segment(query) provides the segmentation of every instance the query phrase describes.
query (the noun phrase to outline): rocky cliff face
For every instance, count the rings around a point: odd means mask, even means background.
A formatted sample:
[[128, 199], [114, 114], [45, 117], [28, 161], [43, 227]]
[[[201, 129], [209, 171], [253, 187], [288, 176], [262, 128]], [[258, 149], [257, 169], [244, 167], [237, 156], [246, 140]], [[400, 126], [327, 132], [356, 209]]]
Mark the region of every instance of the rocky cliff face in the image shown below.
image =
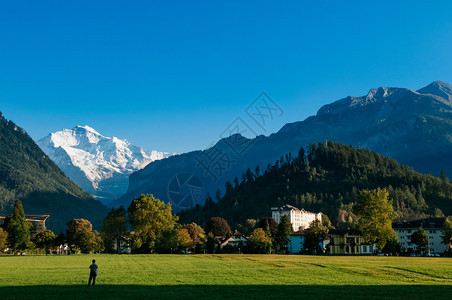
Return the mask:
[[[269, 163], [273, 163], [289, 152], [296, 154], [300, 148], [310, 144], [328, 140], [370, 149], [395, 159], [404, 164], [410, 165], [419, 171], [439, 174], [441, 169], [445, 169], [446, 175], [452, 176], [452, 85], [437, 81], [417, 91], [404, 88], [392, 88], [382, 87], [370, 90], [367, 95], [360, 97], [347, 97], [320, 108], [316, 116], [312, 116], [303, 121], [287, 124], [278, 132], [267, 137], [261, 136], [251, 140], [238, 136], [234, 136], [221, 140], [213, 147], [204, 151], [192, 152], [151, 163], [145, 168], [131, 175], [127, 193], [114, 203], [126, 205], [136, 196], [142, 193], [151, 193], [163, 200], [173, 202], [177, 211], [194, 203], [203, 203], [207, 193], [213, 196], [217, 188], [223, 189], [227, 180], [232, 181], [236, 176], [240, 177], [249, 167], [253, 170], [257, 165], [263, 171]], [[189, 195], [190, 187], [182, 185], [175, 189], [173, 183], [178, 174], [193, 174], [202, 184], [203, 196], [194, 201], [180, 202], [174, 195]], [[245, 145], [247, 151], [237, 151]]]

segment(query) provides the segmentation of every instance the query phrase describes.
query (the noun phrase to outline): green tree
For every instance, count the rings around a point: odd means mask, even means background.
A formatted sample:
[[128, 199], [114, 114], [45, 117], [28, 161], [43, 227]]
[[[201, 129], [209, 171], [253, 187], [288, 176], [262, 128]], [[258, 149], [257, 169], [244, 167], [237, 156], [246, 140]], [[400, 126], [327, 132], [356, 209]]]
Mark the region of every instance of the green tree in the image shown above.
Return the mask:
[[243, 234], [247, 236], [251, 235], [256, 226], [257, 222], [255, 219], [245, 219], [247, 220], [243, 223], [238, 225], [238, 230]]
[[281, 219], [280, 224], [279, 222], [278, 228], [275, 239], [276, 245], [275, 249], [280, 250], [284, 249], [286, 245], [289, 241], [290, 235], [293, 231], [292, 224], [291, 224], [288, 216], [284, 215]]
[[196, 251], [201, 250], [206, 241], [206, 235], [204, 230], [202, 227], [195, 223], [190, 223], [192, 224], [185, 224], [182, 228], [186, 229], [190, 236], [192, 241], [192, 244], [187, 248], [193, 249]]
[[372, 244], [377, 243], [379, 248], [383, 249], [385, 245], [395, 234], [394, 230], [392, 229], [393, 211], [392, 201], [388, 198], [389, 194], [387, 190], [379, 188], [375, 190], [365, 190], [360, 192], [356, 200], [356, 203], [353, 208], [353, 211], [358, 218], [357, 228], [361, 231], [366, 242]]
[[193, 242], [187, 229], [183, 228], [173, 228], [162, 231], [155, 244], [155, 248], [161, 253], [179, 253], [184, 250], [192, 246]]
[[35, 243], [38, 248], [45, 249], [47, 255], [49, 251], [54, 245], [54, 244], [56, 237], [54, 233], [50, 230], [46, 230], [38, 233], [35, 238]]
[[319, 220], [314, 220], [310, 225], [304, 232], [304, 248], [306, 248], [308, 253], [315, 254], [319, 254], [323, 252], [323, 250], [318, 243], [322, 242], [328, 233], [328, 227], [324, 225], [324, 223]]
[[429, 241], [428, 235], [426, 234], [424, 229], [421, 227], [419, 227], [418, 230], [413, 233], [410, 237], [412, 243], [414, 243], [417, 247], [417, 252], [419, 252], [423, 251], [427, 248]]
[[55, 245], [57, 246], [64, 245], [67, 241], [65, 234], [62, 231], [55, 239]]
[[274, 237], [276, 237], [278, 230], [278, 223], [274, 219], [270, 217], [266, 217], [261, 220], [258, 227], [263, 229], [266, 234], [271, 238], [274, 239]]
[[134, 234], [131, 234], [132, 246], [135, 250], [142, 252], [148, 252], [154, 249], [156, 240], [159, 238], [162, 232], [170, 230], [174, 228], [178, 219], [179, 218], [172, 213], [171, 203], [166, 204], [157, 199], [152, 195], [142, 195], [139, 197], [134, 199], [128, 208], [129, 220]]
[[231, 229], [227, 222], [224, 218], [218, 217], [213, 217], [208, 220], [205, 230], [208, 233], [212, 232], [214, 236], [224, 236], [229, 237], [231, 234]]
[[382, 250], [383, 252], [388, 254], [390, 253], [393, 255], [397, 255], [402, 252], [402, 247], [398, 240], [397, 236], [395, 235], [392, 239], [388, 240], [388, 241], [385, 246]]
[[112, 208], [108, 214], [103, 221], [103, 225], [101, 234], [102, 236], [102, 240], [104, 241], [107, 252], [113, 252], [113, 242], [116, 241], [116, 252], [120, 250], [121, 237], [128, 235], [126, 209], [121, 205], [119, 208]]
[[8, 243], [15, 253], [17, 249], [18, 250], [25, 250], [27, 247], [27, 245], [30, 241], [30, 234], [29, 230], [30, 226], [26, 219], [24, 211], [21, 203], [18, 199], [15, 202], [15, 208], [13, 212], [10, 217], [9, 222], [7, 226], [8, 238]]
[[443, 230], [441, 238], [442, 239], [442, 243], [449, 246], [448, 248], [449, 250], [452, 240], [452, 223], [447, 217], [446, 219], [443, 226]]
[[33, 226], [30, 227], [30, 240], [36, 243], [35, 239], [38, 234], [46, 230], [46, 228], [43, 222], [37, 222], [37, 224]]
[[272, 247], [272, 241], [271, 239], [265, 232], [262, 228], [258, 228], [253, 231], [253, 232], [251, 237], [249, 238], [248, 243], [248, 247], [249, 251], [253, 253], [266, 254], [271, 253]]
[[70, 244], [72, 248], [80, 249], [81, 253], [88, 253], [97, 250], [99, 246], [98, 243], [99, 241], [96, 235], [92, 230], [92, 224], [88, 220], [82, 219], [73, 219], [68, 223], [67, 234], [67, 240], [69, 244]]
[[0, 227], [0, 252], [3, 252], [7, 247], [7, 241], [8, 233]]

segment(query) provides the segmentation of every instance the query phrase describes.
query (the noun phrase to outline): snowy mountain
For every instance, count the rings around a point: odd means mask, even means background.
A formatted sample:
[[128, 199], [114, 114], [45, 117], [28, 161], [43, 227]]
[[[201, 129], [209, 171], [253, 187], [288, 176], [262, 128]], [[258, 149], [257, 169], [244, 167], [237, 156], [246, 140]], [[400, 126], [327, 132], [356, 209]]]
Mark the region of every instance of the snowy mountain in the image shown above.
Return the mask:
[[[191, 152], [154, 162], [130, 176], [128, 192], [112, 204], [127, 206], [134, 197], [143, 193], [152, 193], [161, 200], [173, 202], [175, 210], [202, 203], [206, 197], [196, 197], [197, 200], [185, 203], [173, 196], [185, 193], [178, 191], [191, 185], [172, 186], [173, 180], [178, 174], [190, 174], [201, 182], [194, 186], [205, 194], [215, 195], [216, 189], [224, 190], [226, 181], [233, 181], [236, 176], [239, 180], [249, 167], [252, 171], [258, 166], [264, 171], [268, 164], [284, 160], [284, 156], [290, 152], [296, 155], [301, 147], [305, 147], [311, 143], [330, 141], [353, 145], [362, 148], [367, 148], [411, 166], [421, 172], [437, 174], [443, 169], [450, 178], [452, 174], [452, 85], [440, 81], [436, 81], [417, 91], [405, 88], [388, 87], [372, 88], [366, 95], [359, 97], [350, 96], [321, 107], [316, 114], [302, 121], [286, 124], [277, 132], [267, 137], [258, 136], [252, 140], [236, 135], [220, 140], [215, 146], [207, 150]], [[237, 154], [237, 148], [246, 150]]]
[[117, 198], [126, 192], [128, 183], [128, 178], [130, 174], [143, 168], [151, 162], [171, 156], [173, 154], [152, 150], [147, 153], [141, 148], [133, 145], [126, 140], [122, 140], [115, 137], [105, 137], [89, 126], [77, 126], [72, 129], [64, 129], [49, 135], [37, 141], [37, 143], [41, 148], [65, 173], [70, 178], [85, 190], [100, 200], [105, 203], [109, 202]]

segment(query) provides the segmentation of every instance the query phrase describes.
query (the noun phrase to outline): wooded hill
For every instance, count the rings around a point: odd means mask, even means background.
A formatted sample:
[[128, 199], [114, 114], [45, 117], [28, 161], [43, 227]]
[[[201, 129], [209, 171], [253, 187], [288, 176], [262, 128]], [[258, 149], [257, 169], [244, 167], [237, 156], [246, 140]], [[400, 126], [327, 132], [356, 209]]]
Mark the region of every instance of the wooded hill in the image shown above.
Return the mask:
[[50, 214], [50, 218], [46, 222], [47, 226], [57, 233], [66, 229], [66, 223], [73, 218], [85, 218], [90, 220], [94, 226], [100, 229], [103, 217], [108, 213], [107, 208], [84, 191], [64, 174], [35, 143], [24, 130], [5, 118], [0, 112], [0, 215], [5, 216], [11, 213], [15, 199], [21, 200], [26, 214]]
[[441, 177], [421, 174], [406, 166], [400, 164], [394, 160], [367, 149], [356, 149], [351, 146], [330, 142], [325, 143], [312, 144], [306, 149], [300, 148], [298, 155], [288, 153], [262, 172], [258, 167], [254, 170], [248, 169], [240, 178], [226, 184], [226, 192], [222, 197], [217, 193], [217, 203], [208, 196], [204, 206], [199, 206], [180, 212], [180, 219], [182, 223], [196, 222], [202, 225], [211, 217], [218, 216], [225, 218], [234, 227], [249, 218], [258, 219], [271, 216], [271, 208], [288, 204], [314, 212], [321, 212], [327, 215], [336, 227], [350, 227], [354, 220], [352, 207], [359, 191], [364, 189], [387, 188], [390, 194], [397, 217], [407, 219], [414, 217], [452, 215], [452, 182], [442, 173]]

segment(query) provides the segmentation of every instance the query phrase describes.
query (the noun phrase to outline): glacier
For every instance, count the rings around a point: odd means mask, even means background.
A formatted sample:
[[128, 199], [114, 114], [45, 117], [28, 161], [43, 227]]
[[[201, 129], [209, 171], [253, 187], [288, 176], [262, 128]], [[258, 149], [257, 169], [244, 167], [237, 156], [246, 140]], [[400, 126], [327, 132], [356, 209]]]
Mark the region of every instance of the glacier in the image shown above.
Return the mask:
[[91, 127], [87, 126], [77, 126], [71, 129], [63, 129], [40, 139], [36, 142], [39, 146], [65, 173], [71, 179], [86, 191], [101, 201], [106, 204], [118, 198], [127, 191], [129, 175], [134, 172], [143, 168], [151, 162], [169, 157], [176, 153], [160, 152], [155, 150], [145, 151], [140, 147], [133, 145], [125, 139], [120, 139], [116, 137], [108, 137], [104, 136]]

